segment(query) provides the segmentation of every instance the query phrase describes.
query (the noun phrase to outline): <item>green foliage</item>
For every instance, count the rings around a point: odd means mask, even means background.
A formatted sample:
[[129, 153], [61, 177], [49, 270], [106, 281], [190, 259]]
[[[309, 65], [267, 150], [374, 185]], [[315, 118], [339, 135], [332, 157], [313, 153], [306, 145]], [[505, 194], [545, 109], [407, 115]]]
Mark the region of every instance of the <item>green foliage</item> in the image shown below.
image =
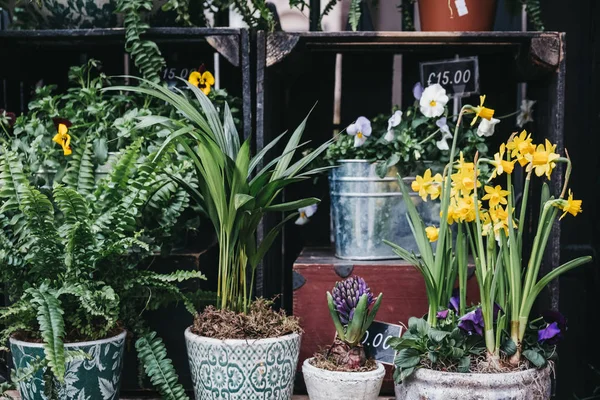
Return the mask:
[[361, 4], [362, 0], [351, 0], [349, 12], [349, 17], [348, 15], [350, 25], [353, 31], [357, 31], [360, 20], [361, 14]]
[[143, 12], [152, 10], [153, 4], [151, 0], [117, 0], [117, 12], [124, 14], [124, 26], [126, 31], [125, 35], [126, 39], [125, 48], [127, 52], [131, 55], [138, 70], [143, 77], [155, 83], [160, 82], [159, 72], [166, 64], [166, 63], [156, 43], [140, 38], [150, 26], [142, 20]]
[[453, 311], [449, 311], [449, 317], [441, 324], [434, 328], [426, 320], [413, 317], [409, 319], [408, 329], [401, 337], [388, 339], [386, 343], [398, 352], [394, 362], [396, 368], [394, 372], [394, 380], [399, 383], [412, 374], [415, 370], [424, 366], [438, 365], [443, 366], [445, 371], [453, 372], [469, 372], [471, 363], [470, 356], [479, 356], [485, 351], [481, 337], [475, 335], [467, 336], [456, 326], [457, 320]]
[[55, 0], [31, 1], [33, 2], [1, 0], [0, 7], [10, 12], [12, 16], [11, 28], [22, 29], [68, 29], [111, 28], [117, 26], [117, 19], [115, 13], [115, 0], [110, 0], [99, 6], [97, 2], [92, 0], [67, 0], [63, 1]]
[[[83, 156], [71, 158], [63, 185], [56, 184], [52, 192], [46, 194], [33, 187], [23, 173], [23, 168], [14, 151], [3, 149], [0, 165], [0, 196], [3, 200], [0, 216], [2, 231], [0, 238], [0, 279], [10, 283], [7, 294], [12, 304], [0, 310], [0, 319], [5, 327], [1, 336], [5, 338], [18, 331], [26, 338], [43, 340], [46, 358], [40, 367], [45, 369], [46, 389], [51, 392], [55, 386], [54, 378], [61, 383], [64, 373], [66, 354], [63, 342], [77, 340], [92, 340], [105, 337], [124, 325], [138, 334], [145, 331], [142, 316], [144, 311], [155, 309], [173, 302], [183, 302], [191, 313], [195, 312], [194, 302], [198, 296], [187, 296], [177, 284], [194, 279], [206, 279], [200, 271], [179, 271], [163, 274], [139, 268], [140, 263], [162, 246], [162, 240], [175, 225], [188, 196], [183, 189], [176, 187], [164, 192], [155, 189], [170, 183], [168, 173], [184, 173], [166, 169], [167, 159], [178, 156], [168, 147], [157, 159], [138, 162], [143, 148], [141, 138], [121, 153], [115, 161], [117, 166], [93, 192], [89, 164], [82, 166], [86, 154], [90, 154], [91, 146], [82, 147]], [[156, 209], [149, 205], [164, 208], [155, 227], [145, 230], [149, 221], [155, 221]], [[190, 187], [196, 187], [194, 180], [188, 180]], [[159, 193], [161, 198], [153, 199]]]
[[293, 163], [294, 154], [299, 147], [306, 120], [292, 134], [281, 155], [258, 172], [253, 171], [268, 149], [251, 159], [249, 140], [241, 144], [231, 115], [225, 106], [223, 124], [217, 110], [205, 95], [193, 85], [188, 85], [190, 92], [202, 106], [200, 112], [183, 91], [176, 93], [151, 82], [143, 81], [148, 86], [130, 87], [116, 87], [112, 90], [129, 90], [154, 96], [173, 105], [184, 118], [171, 119], [168, 124], [172, 133], [162, 146], [161, 154], [174, 142], [183, 147], [194, 166], [198, 183], [197, 189], [182, 179], [175, 179], [204, 210], [216, 230], [220, 250], [218, 292], [220, 308], [246, 312], [252, 296], [252, 284], [255, 271], [260, 261], [269, 248], [284, 222], [274, 227], [257, 247], [256, 232], [262, 218], [267, 212], [280, 212], [315, 203], [320, 200], [312, 198], [286, 203], [278, 203], [278, 195], [288, 185], [308, 178], [314, 172], [305, 168], [328, 147], [327, 143]]
[[161, 398], [169, 400], [178, 400], [189, 399], [182, 386], [178, 382], [178, 377], [170, 359], [168, 359], [166, 349], [161, 339], [156, 336], [156, 332], [152, 332], [136, 340], [136, 348], [138, 352], [138, 357], [144, 365], [145, 373], [149, 376], [154, 387], [159, 391]]
[[[377, 164], [377, 172], [380, 177], [384, 177], [388, 172], [389, 168], [395, 166], [402, 176], [412, 176], [421, 173], [427, 168], [431, 168], [436, 171], [441, 171], [449, 158], [449, 150], [440, 150], [436, 143], [442, 139], [443, 133], [436, 124], [437, 118], [427, 118], [420, 112], [418, 100], [403, 112], [401, 121], [398, 125], [392, 128], [393, 140], [389, 141], [385, 139], [388, 127], [389, 116], [381, 114], [371, 120], [373, 132], [362, 146], [355, 148], [354, 137], [344, 133], [337, 136], [335, 142], [328, 148], [325, 159], [330, 165], [336, 165], [337, 161], [347, 159], [362, 159]], [[476, 129], [466, 129], [461, 135], [458, 146], [466, 157], [473, 157], [478, 150], [481, 157], [486, 155], [488, 150], [484, 137], [477, 136]], [[447, 108], [445, 112], [440, 118], [446, 118], [448, 129], [453, 132], [455, 126]], [[397, 112], [396, 107], [391, 113]]]

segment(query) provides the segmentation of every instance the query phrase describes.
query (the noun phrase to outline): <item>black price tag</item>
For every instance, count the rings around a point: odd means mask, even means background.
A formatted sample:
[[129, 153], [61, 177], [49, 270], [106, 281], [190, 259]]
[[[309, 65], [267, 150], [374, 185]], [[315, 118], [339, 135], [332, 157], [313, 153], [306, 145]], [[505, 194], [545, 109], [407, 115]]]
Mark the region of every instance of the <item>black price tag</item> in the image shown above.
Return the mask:
[[366, 332], [362, 342], [367, 355], [384, 364], [393, 365], [396, 351], [388, 345], [386, 343], [389, 338], [394, 337], [400, 337], [402, 333], [403, 327], [399, 325], [385, 323], [385, 322], [374, 321]]
[[424, 87], [437, 83], [443, 86], [449, 96], [455, 95], [460, 97], [464, 97], [479, 93], [479, 69], [477, 57], [467, 57], [454, 59], [420, 63], [420, 70], [421, 82]]

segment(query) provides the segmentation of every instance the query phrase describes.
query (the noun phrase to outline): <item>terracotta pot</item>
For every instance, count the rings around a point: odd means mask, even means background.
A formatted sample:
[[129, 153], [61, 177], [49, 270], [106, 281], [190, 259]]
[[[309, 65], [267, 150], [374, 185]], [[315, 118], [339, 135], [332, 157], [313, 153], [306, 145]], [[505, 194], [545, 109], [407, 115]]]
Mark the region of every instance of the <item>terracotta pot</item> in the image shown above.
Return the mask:
[[[495, 19], [497, 0], [464, 0], [464, 5], [460, 11], [457, 7], [457, 0], [418, 0], [419, 12], [422, 31], [489, 31], [493, 29]], [[461, 5], [461, 0], [458, 0], [458, 4]]]

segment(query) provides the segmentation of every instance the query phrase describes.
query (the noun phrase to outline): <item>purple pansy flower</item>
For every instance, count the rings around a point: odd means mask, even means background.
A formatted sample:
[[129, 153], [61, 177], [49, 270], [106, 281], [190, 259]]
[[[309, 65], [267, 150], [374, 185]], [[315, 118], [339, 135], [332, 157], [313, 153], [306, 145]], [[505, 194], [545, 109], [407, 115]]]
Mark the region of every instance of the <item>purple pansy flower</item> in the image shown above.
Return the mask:
[[482, 312], [479, 307], [474, 310], [466, 314], [459, 319], [458, 327], [464, 331], [469, 335], [476, 334], [481, 336], [483, 334], [484, 322]]
[[420, 82], [417, 82], [413, 87], [413, 95], [416, 100], [420, 100], [424, 89]]
[[449, 311], [447, 308], [446, 310], [438, 311], [436, 315], [437, 319], [446, 319], [448, 317]]
[[355, 309], [362, 295], [367, 293], [369, 307], [374, 301], [373, 296], [369, 288], [363, 278], [356, 276], [352, 276], [341, 282], [336, 282], [336, 283], [332, 291], [332, 295], [342, 324], [347, 325], [352, 320]]
[[545, 328], [538, 331], [538, 341], [546, 343], [551, 345], [555, 345], [559, 342], [567, 328], [567, 323], [566, 319], [562, 314], [557, 311], [550, 310], [543, 313], [543, 317], [544, 321], [548, 324]]
[[504, 313], [504, 310], [496, 303], [494, 303], [493, 312], [493, 320], [496, 321], [498, 317], [498, 315], [500, 311]]
[[452, 297], [450, 299], [449, 308], [453, 309], [455, 312], [459, 312], [460, 299], [459, 295], [459, 291], [456, 289], [454, 289], [452, 295]]

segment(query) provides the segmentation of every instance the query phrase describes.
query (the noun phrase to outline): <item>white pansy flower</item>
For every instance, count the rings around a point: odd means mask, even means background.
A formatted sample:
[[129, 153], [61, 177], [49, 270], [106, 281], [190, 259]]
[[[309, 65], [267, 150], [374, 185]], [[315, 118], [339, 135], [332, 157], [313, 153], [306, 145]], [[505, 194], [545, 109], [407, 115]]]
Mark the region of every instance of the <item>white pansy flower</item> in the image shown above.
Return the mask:
[[399, 125], [402, 119], [402, 111], [398, 110], [394, 112], [394, 114], [389, 118], [388, 123], [387, 132], [384, 138], [386, 141], [391, 142], [394, 138], [394, 133], [393, 128]]
[[436, 120], [436, 125], [442, 133], [442, 138], [438, 141], [436, 141], [436, 146], [441, 150], [449, 150], [449, 146], [447, 142], [448, 139], [452, 139], [453, 137], [447, 124], [447, 117], [443, 117]]
[[421, 114], [429, 118], [435, 118], [440, 116], [444, 113], [446, 104], [448, 103], [449, 99], [444, 88], [439, 84], [434, 84], [425, 88], [419, 101]]
[[490, 119], [492, 120], [482, 119], [477, 129], [477, 135], [481, 137], [483, 136], [488, 137], [492, 136], [494, 133], [495, 125], [499, 123], [501, 121], [498, 119], [494, 118]]
[[361, 116], [352, 124], [348, 126], [347, 131], [348, 134], [355, 137], [354, 142], [354, 147], [359, 147], [363, 145], [367, 139], [371, 134], [372, 130], [371, 123], [368, 119], [363, 116]]
[[317, 204], [314, 204], [309, 206], [303, 207], [298, 209], [299, 215], [298, 219], [295, 222], [296, 225], [303, 225], [309, 222], [309, 218], [313, 216], [316, 213], [317, 209]]
[[536, 102], [537, 101], [524, 99], [521, 104], [520, 108], [520, 112], [517, 117], [517, 124], [521, 129], [527, 122], [533, 122], [533, 107]]

